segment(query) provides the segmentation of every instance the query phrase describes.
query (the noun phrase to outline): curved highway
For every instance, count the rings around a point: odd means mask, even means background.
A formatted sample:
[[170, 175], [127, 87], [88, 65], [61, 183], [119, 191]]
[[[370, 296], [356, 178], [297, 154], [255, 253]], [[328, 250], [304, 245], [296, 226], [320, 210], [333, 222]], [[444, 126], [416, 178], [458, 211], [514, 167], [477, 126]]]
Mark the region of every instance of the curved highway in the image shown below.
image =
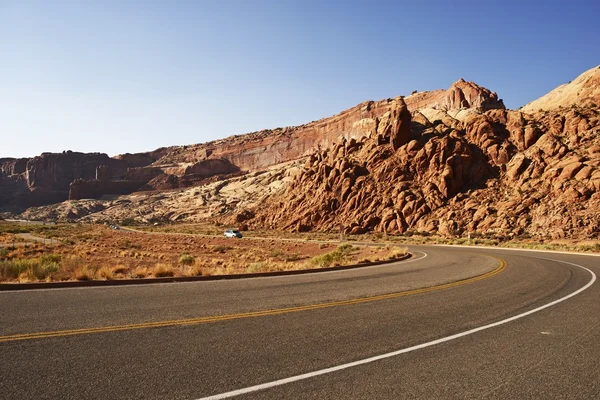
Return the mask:
[[315, 399], [479, 399], [600, 398], [600, 290], [594, 276], [600, 272], [600, 257], [540, 252], [428, 246], [410, 246], [413, 259], [383, 266], [305, 275], [236, 280], [147, 285], [131, 287], [103, 287], [0, 292], [0, 399], [46, 398], [77, 399], [198, 399], [202, 398]]

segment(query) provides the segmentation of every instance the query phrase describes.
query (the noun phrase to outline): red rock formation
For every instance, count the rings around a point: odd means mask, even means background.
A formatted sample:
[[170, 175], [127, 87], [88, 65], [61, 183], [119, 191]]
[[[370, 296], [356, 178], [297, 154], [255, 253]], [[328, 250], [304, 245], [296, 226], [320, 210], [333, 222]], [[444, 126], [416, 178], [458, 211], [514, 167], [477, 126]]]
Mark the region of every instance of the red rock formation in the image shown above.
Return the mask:
[[496, 93], [473, 82], [467, 82], [462, 78], [456, 82], [447, 90], [440, 90], [425, 92], [414, 92], [405, 99], [410, 111], [413, 111], [424, 108], [431, 108], [443, 110], [458, 110], [462, 108], [473, 108], [481, 110], [500, 109], [505, 109], [503, 101], [499, 99]]
[[241, 169], [234, 165], [225, 159], [209, 159], [200, 161], [186, 168], [183, 175], [193, 175], [199, 177], [204, 178], [219, 174], [224, 175], [239, 172]]
[[[240, 170], [255, 171], [304, 157], [321, 148], [328, 148], [342, 138], [350, 141], [365, 136], [385, 136], [394, 150], [407, 142], [409, 129], [409, 109], [414, 105], [445, 109], [457, 109], [465, 107], [494, 108], [504, 108], [495, 94], [484, 88], [461, 80], [452, 85], [448, 90], [414, 94], [407, 98], [407, 103], [401, 98], [365, 102], [334, 116], [300, 126], [263, 131], [199, 145], [159, 149], [153, 152], [121, 155], [111, 158], [103, 154], [87, 154], [68, 152], [57, 154], [47, 153], [31, 159], [13, 160], [4, 160], [0, 165], [2, 175], [9, 176], [23, 174], [26, 182], [24, 187], [22, 180], [16, 180], [5, 198], [16, 199], [16, 190], [26, 198], [9, 204], [23, 206], [36, 204], [46, 204], [66, 199], [72, 182], [79, 179], [90, 183], [77, 182], [72, 189], [72, 198], [98, 197], [106, 186], [108, 193], [123, 192], [122, 188], [131, 188], [136, 185], [123, 183], [112, 185], [94, 183], [98, 166], [103, 166], [99, 175], [102, 181], [130, 181], [146, 183], [164, 174], [178, 178], [167, 178], [159, 185], [172, 184], [183, 185], [196, 183], [214, 176], [237, 174]], [[0, 201], [0, 208], [7, 206], [7, 202]]]
[[201, 161], [191, 165], [161, 166], [154, 166], [129, 168], [125, 175], [125, 179], [111, 180], [111, 172], [109, 167], [105, 165], [98, 165], [95, 180], [77, 179], [70, 184], [69, 200], [88, 199], [95, 199], [107, 194], [113, 195], [117, 194], [121, 195], [128, 194], [141, 190], [165, 190], [186, 187], [206, 182], [206, 178], [217, 176], [229, 176], [241, 172], [238, 168], [225, 159], [210, 159]]
[[566, 113], [525, 114], [517, 111], [495, 110], [473, 115], [461, 122], [452, 119], [434, 124], [415, 113], [419, 122], [413, 120], [411, 140], [397, 149], [387, 147], [381, 137], [365, 137], [353, 142], [342, 141], [331, 149], [318, 152], [309, 158], [304, 169], [283, 193], [269, 199], [256, 209], [256, 219], [249, 224], [300, 231], [312, 229], [336, 231], [341, 224], [349, 233], [418, 231], [448, 235], [460, 235], [467, 231], [504, 237], [527, 235], [543, 238], [598, 238], [600, 234], [600, 136], [600, 109], [587, 107], [574, 109]]
[[123, 161], [128, 168], [143, 167], [151, 164], [162, 157], [167, 154], [170, 148], [160, 148], [151, 152], [139, 153], [127, 153], [115, 156], [114, 159], [118, 160]]

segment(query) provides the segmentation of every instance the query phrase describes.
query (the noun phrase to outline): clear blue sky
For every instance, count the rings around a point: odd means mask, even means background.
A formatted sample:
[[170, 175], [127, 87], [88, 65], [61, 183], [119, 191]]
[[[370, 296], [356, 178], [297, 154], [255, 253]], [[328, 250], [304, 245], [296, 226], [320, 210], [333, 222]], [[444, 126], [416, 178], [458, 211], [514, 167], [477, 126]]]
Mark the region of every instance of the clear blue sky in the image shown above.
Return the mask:
[[110, 155], [150, 150], [163, 146], [197, 143], [265, 128], [295, 125], [328, 116], [361, 102], [408, 94], [412, 91], [445, 88], [461, 77], [495, 90], [509, 108], [517, 108], [600, 63], [600, 1], [469, 1], [268, 1], [152, 1], [0, 0], [0, 157], [34, 156], [44, 151], [101, 151]]

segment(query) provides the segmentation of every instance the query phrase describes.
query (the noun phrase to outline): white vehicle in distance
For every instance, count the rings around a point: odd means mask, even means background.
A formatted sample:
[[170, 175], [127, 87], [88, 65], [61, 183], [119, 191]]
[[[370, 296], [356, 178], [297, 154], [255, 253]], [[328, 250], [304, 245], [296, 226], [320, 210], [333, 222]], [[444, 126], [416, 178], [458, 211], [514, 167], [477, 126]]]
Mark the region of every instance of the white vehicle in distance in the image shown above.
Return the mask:
[[242, 235], [240, 231], [238, 230], [227, 230], [224, 232], [224, 236], [227, 238], [242, 238]]

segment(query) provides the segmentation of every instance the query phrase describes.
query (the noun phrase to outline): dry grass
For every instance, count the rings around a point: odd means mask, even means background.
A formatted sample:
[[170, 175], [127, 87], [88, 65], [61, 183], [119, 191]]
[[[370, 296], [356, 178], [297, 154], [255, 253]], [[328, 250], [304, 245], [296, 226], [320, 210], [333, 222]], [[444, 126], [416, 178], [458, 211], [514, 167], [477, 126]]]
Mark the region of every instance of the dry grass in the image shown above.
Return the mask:
[[225, 253], [230, 250], [233, 250], [233, 247], [225, 245], [218, 245], [213, 247], [213, 251], [221, 254]]
[[128, 268], [127, 266], [122, 264], [118, 264], [112, 268], [112, 273], [116, 275], [122, 275], [126, 274], [129, 270], [129, 266]]
[[[220, 227], [215, 237], [172, 234], [148, 234], [113, 230], [101, 225], [64, 224], [45, 228], [25, 226], [0, 229], [0, 238], [5, 241], [9, 239], [7, 230], [24, 230], [36, 235], [55, 238], [58, 245], [50, 246], [22, 243], [14, 249], [0, 248], [0, 281], [49, 281], [103, 279], [138, 278], [157, 276], [202, 276], [302, 269], [333, 265], [353, 264], [365, 259], [387, 259], [389, 249], [374, 250], [348, 245], [337, 247], [337, 243], [302, 242], [306, 235], [291, 235], [272, 232], [268, 240], [241, 239], [235, 240], [223, 238]], [[316, 239], [339, 238], [338, 234], [333, 235], [310, 233]], [[247, 236], [258, 235], [264, 232], [248, 232]], [[170, 226], [168, 230], [179, 230], [179, 226]], [[281, 236], [298, 241], [279, 240]], [[191, 225], [187, 227], [191, 232], [195, 231]]]
[[147, 267], [138, 267], [132, 272], [131, 277], [136, 278], [145, 278], [149, 275], [149, 271]]
[[408, 248], [404, 247], [393, 247], [389, 246], [388, 245], [387, 250], [388, 248], [387, 259], [396, 259], [404, 256], [409, 253], [408, 252]]
[[217, 271], [217, 268], [213, 264], [203, 261], [196, 260], [195, 267], [194, 265], [194, 270], [200, 273], [197, 275], [206, 276], [215, 275]]
[[110, 280], [114, 279], [114, 274], [112, 269], [108, 267], [100, 267], [96, 273], [97, 278], [106, 280]]
[[175, 271], [171, 265], [164, 264], [158, 263], [154, 268], [151, 274], [155, 277], [171, 277], [175, 275]]
[[83, 266], [77, 267], [73, 272], [73, 279], [80, 281], [86, 281], [94, 279], [94, 272], [86, 265]]

